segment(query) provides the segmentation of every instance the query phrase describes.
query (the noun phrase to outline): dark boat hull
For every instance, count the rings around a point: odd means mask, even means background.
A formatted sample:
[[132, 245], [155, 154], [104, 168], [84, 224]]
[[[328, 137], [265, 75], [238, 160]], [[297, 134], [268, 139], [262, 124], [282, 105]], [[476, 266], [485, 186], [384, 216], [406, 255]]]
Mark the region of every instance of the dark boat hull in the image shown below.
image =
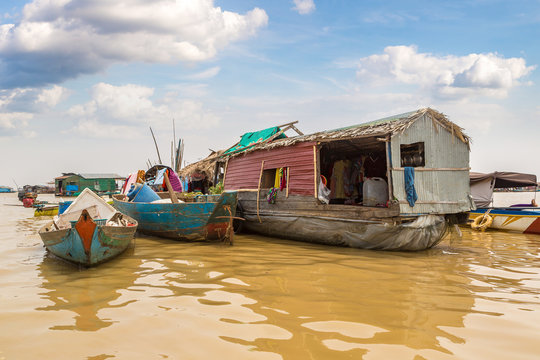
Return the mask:
[[420, 217], [404, 218], [399, 215], [399, 209], [340, 205], [326, 205], [318, 203], [314, 197], [297, 195], [286, 198], [280, 193], [274, 203], [270, 204], [266, 201], [265, 190], [261, 190], [258, 207], [256, 192], [242, 192], [239, 196], [239, 202], [241, 209], [241, 216], [245, 218], [244, 228], [263, 235], [321, 244], [352, 247], [365, 249], [382, 250], [415, 251], [428, 249], [436, 245], [444, 238], [448, 225], [444, 216], [429, 215]]

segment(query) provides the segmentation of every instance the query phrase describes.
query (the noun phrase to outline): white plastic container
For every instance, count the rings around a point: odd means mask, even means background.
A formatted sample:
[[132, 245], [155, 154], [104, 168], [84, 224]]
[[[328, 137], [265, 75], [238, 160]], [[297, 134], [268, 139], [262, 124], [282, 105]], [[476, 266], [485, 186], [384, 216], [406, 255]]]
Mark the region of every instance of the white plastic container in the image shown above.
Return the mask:
[[363, 187], [363, 206], [374, 206], [383, 204], [386, 205], [388, 198], [388, 186], [385, 180], [378, 177], [369, 178], [364, 182]]

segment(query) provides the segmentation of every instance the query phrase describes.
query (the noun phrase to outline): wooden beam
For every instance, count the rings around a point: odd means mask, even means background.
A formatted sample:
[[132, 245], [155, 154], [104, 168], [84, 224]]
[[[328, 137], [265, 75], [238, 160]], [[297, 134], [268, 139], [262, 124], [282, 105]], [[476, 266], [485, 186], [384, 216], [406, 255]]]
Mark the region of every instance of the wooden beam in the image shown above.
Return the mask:
[[[424, 201], [418, 200], [415, 202], [415, 206], [417, 204], [453, 204], [457, 205], [460, 203], [457, 201]], [[408, 204], [408, 201], [404, 200], [399, 201], [400, 204]]]
[[170, 196], [172, 203], [179, 203], [179, 201], [171, 184], [167, 174], [167, 171], [165, 171], [164, 175], [164, 179]]
[[223, 187], [225, 190], [225, 184], [226, 174], [227, 172], [229, 159], [227, 158], [226, 162], [225, 163], [224, 169], [223, 182]]
[[[461, 168], [427, 168], [415, 167], [415, 172], [418, 171], [468, 171], [472, 168], [469, 167]], [[404, 168], [402, 167], [391, 168], [392, 171], [404, 171]]]
[[262, 160], [261, 165], [259, 180], [258, 184], [257, 195], [257, 216], [260, 223], [262, 223], [262, 221], [259, 214], [260, 208], [260, 195], [261, 183], [263, 172], [265, 160]]
[[290, 127], [298, 133], [298, 135], [302, 136], [305, 134], [298, 129], [298, 128], [291, 124]]
[[292, 121], [294, 122], [284, 123], [286, 124], [277, 125], [277, 127], [281, 127], [280, 128], [285, 126], [297, 124], [299, 122], [297, 121]]

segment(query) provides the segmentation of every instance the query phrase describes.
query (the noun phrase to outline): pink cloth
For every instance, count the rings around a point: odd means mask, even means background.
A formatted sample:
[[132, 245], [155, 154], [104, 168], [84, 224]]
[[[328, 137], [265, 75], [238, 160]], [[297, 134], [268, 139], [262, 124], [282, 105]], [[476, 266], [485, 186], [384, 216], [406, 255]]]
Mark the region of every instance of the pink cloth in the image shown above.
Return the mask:
[[176, 173], [174, 171], [170, 170], [169, 171], [169, 180], [174, 191], [177, 192], [182, 192], [182, 187], [180, 179]]

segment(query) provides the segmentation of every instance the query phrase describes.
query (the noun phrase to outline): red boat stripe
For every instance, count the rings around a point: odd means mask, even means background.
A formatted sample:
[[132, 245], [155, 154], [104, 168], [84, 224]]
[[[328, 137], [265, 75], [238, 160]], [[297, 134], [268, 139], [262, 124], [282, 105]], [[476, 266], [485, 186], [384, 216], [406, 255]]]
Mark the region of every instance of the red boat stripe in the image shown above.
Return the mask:
[[95, 229], [97, 225], [94, 223], [86, 210], [83, 211], [78, 221], [75, 226], [76, 229], [83, 242], [83, 247], [87, 253], [90, 251], [92, 240]]
[[540, 218], [536, 218], [531, 224], [524, 232], [525, 233], [527, 233], [540, 234]]

